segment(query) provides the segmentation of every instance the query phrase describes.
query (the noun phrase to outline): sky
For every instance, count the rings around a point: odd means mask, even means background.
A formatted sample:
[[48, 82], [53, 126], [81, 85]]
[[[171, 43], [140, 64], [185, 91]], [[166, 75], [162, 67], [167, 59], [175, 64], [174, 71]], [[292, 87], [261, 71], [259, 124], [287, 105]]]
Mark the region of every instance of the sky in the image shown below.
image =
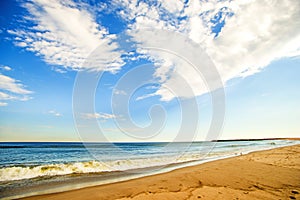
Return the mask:
[[300, 0], [216, 0], [206, 1], [120, 0], [103, 1], [89, 0], [5, 0], [0, 3], [0, 141], [111, 141], [115, 142], [134, 141], [188, 141], [214, 139], [300, 137], [300, 78]]

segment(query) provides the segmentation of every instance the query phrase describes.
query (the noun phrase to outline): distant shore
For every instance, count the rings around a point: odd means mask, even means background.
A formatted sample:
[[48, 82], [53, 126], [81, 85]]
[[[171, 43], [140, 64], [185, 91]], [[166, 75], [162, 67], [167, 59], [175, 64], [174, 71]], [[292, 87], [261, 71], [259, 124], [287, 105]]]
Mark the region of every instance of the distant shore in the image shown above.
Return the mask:
[[242, 141], [254, 141], [269, 140], [300, 140], [300, 138], [264, 138], [262, 139], [226, 139], [216, 140], [212, 140], [212, 142], [227, 142]]
[[58, 193], [42, 195], [25, 198], [23, 199], [108, 199], [204, 199], [300, 199], [300, 145], [293, 146], [283, 147], [274, 149], [250, 153], [245, 155], [219, 160], [190, 167], [181, 168], [167, 173], [150, 176], [127, 181], [97, 186]]

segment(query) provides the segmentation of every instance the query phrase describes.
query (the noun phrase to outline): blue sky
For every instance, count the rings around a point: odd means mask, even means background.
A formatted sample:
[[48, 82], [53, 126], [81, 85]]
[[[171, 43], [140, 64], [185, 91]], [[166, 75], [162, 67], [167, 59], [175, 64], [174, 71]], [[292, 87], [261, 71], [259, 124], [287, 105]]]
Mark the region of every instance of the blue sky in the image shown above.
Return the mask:
[[[285, 137], [300, 137], [299, 121], [300, 117], [300, 68], [300, 21], [300, 2], [291, 0], [281, 1], [204, 1], [79, 1], [39, 0], [19, 1], [1, 1], [0, 14], [0, 141], [95, 141], [99, 139], [99, 130], [103, 135], [104, 141], [174, 141], [179, 134], [183, 134], [183, 140], [201, 140], [206, 139], [212, 118], [222, 111], [212, 109], [212, 93], [204, 82], [209, 78], [194, 69], [191, 63], [204, 52], [210, 59], [213, 64], [201, 63], [217, 71], [225, 93], [225, 117], [221, 132], [215, 133], [216, 139]], [[190, 128], [195, 125], [199, 128], [193, 133], [179, 133], [180, 126]], [[188, 105], [192, 105], [194, 99], [198, 105], [187, 111], [188, 115], [187, 123], [181, 119], [184, 115], [182, 109], [189, 109]], [[91, 77], [80, 82], [80, 78], [85, 72]], [[90, 81], [101, 76], [100, 80], [95, 83]], [[77, 106], [75, 102], [79, 102], [82, 107]], [[189, 53], [188, 48], [195, 48]]]

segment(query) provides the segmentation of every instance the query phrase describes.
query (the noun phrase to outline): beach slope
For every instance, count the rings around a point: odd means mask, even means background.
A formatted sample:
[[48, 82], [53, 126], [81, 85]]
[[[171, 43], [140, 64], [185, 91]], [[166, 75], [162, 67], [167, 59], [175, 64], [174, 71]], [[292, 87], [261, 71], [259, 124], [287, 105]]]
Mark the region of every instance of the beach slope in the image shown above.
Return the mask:
[[252, 153], [245, 155], [215, 161], [195, 166], [178, 169], [167, 173], [145, 177], [133, 180], [110, 184], [86, 188], [59, 193], [29, 197], [24, 199], [64, 199], [68, 200], [85, 199], [138, 199], [142, 200], [153, 199], [247, 199], [300, 199], [300, 145], [285, 147]]

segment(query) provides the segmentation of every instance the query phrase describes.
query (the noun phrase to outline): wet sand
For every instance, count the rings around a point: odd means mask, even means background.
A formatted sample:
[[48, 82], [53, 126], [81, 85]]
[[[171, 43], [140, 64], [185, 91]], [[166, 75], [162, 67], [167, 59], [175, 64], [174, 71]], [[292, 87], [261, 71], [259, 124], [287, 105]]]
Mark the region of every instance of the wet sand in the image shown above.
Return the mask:
[[127, 181], [104, 185], [97, 186], [53, 194], [49, 194], [30, 197], [23, 199], [60, 199], [64, 200], [89, 199], [132, 199], [136, 200], [159, 199], [252, 199], [300, 199], [300, 144], [294, 146], [284, 147], [270, 150], [255, 152], [245, 155], [219, 160], [190, 167], [181, 168], [167, 173], [150, 176]]

